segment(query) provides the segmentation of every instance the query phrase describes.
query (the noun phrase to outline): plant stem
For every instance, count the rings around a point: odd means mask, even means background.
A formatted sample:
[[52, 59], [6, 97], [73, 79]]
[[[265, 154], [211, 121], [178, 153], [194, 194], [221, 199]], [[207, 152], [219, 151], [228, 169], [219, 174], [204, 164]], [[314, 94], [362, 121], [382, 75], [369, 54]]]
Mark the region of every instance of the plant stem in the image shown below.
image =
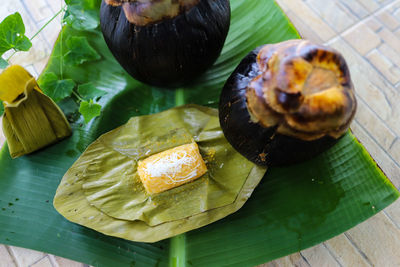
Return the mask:
[[15, 49], [14, 51], [6, 60], [8, 63], [9, 61], [17, 52]]
[[[181, 234], [170, 239], [170, 259], [169, 266], [172, 267], [185, 267], [186, 265], [186, 239], [185, 234]], [[184, 88], [180, 88], [175, 90], [175, 103], [177, 106], [182, 105], [185, 103], [184, 92]]]
[[172, 267], [185, 267], [186, 265], [186, 239], [185, 234], [181, 234], [170, 239], [170, 259], [169, 266]]
[[65, 7], [62, 7], [58, 12], [43, 25], [30, 39], [31, 42], [41, 31], [47, 27], [47, 25], [51, 23], [58, 15], [64, 11]]
[[[61, 24], [60, 41], [60, 73], [61, 81], [63, 78], [63, 20], [61, 20]], [[65, 12], [65, 6], [64, 8], [61, 1], [61, 10], [64, 10]]]
[[[30, 39], [31, 42], [43, 29], [44, 29], [63, 11], [64, 11], [65, 7], [62, 7], [58, 12], [43, 25]], [[14, 50], [14, 51], [6, 60], [7, 62], [19, 51]]]
[[79, 94], [74, 91], [72, 91], [73, 95], [79, 99], [77, 100], [84, 101], [85, 101]]
[[182, 88], [178, 88], [180, 89], [176, 89], [175, 98], [175, 104], [178, 106], [185, 104], [184, 91], [184, 89]]

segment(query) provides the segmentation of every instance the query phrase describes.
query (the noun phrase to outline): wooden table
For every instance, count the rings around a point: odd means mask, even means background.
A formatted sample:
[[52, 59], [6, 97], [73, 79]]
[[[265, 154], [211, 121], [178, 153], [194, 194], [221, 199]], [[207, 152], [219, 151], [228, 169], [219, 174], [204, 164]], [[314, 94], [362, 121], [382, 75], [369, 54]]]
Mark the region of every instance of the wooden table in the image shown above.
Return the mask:
[[[302, 36], [315, 42], [328, 44], [343, 53], [349, 64], [357, 93], [359, 106], [355, 121], [352, 125], [352, 129], [398, 189], [400, 186], [400, 0], [276, 0], [300, 32]], [[343, 234], [316, 246], [266, 264], [262, 266], [400, 266], [400, 200], [372, 218]], [[27, 35], [30, 36], [61, 8], [61, 0], [2, 0], [0, 11], [0, 20], [16, 11], [20, 12], [27, 27]], [[29, 53], [19, 53], [12, 59], [12, 63], [24, 65], [33, 75], [38, 76], [44, 67], [60, 29], [60, 17], [54, 22], [33, 41], [33, 47]], [[82, 264], [51, 255], [22, 248], [0, 245], [0, 266], [31, 266], [35, 267], [46, 266], [82, 266]], [[0, 132], [0, 144], [3, 139]]]

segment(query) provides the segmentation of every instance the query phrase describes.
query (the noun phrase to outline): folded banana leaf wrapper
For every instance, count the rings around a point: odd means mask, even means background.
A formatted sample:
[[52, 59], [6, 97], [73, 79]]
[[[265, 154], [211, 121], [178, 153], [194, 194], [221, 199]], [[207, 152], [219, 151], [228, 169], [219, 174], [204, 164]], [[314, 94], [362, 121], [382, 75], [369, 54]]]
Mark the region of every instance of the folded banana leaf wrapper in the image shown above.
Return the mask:
[[[220, 127], [216, 109], [192, 105], [186, 105], [156, 114], [132, 118], [124, 125], [102, 136], [89, 146], [79, 159], [68, 171], [62, 180], [54, 200], [54, 206], [63, 216], [70, 220], [106, 234], [134, 241], [155, 242], [208, 224], [224, 217], [240, 208], [248, 198], [265, 173], [266, 169], [255, 165], [246, 159], [233, 149], [225, 138]], [[194, 181], [164, 192], [151, 195], [147, 194], [137, 173], [137, 162], [149, 156], [193, 141], [197, 143], [203, 158], [206, 162], [208, 170], [206, 174]]]
[[25, 69], [18, 65], [14, 65], [6, 69], [0, 76], [0, 99], [5, 101], [5, 113], [3, 119], [3, 131], [7, 141], [11, 157], [15, 158], [28, 154], [55, 143], [71, 135], [71, 128], [63, 113], [53, 100], [42, 93], [34, 77], [29, 74]]
[[[62, 178], [90, 144], [104, 134], [125, 124], [133, 117], [161, 112], [186, 103], [192, 103], [216, 108], [222, 87], [227, 78], [245, 55], [256, 47], [268, 43], [274, 43], [300, 37], [278, 6], [271, 0], [248, 1], [244, 0], [231, 1], [232, 16], [230, 32], [221, 55], [213, 67], [191, 86], [172, 90], [156, 88], [137, 82], [125, 72], [110, 53], [99, 29], [81, 32], [67, 25], [55, 46], [48, 65], [43, 73], [53, 72], [60, 77], [60, 65], [63, 65], [63, 77], [72, 79], [78, 84], [92, 82], [97, 88], [108, 92], [100, 100], [103, 110], [101, 116], [85, 126], [82, 119], [74, 122], [72, 137], [37, 153], [12, 160], [7, 145], [2, 148], [0, 155], [0, 243], [35, 249], [96, 266], [170, 266], [253, 266], [304, 249], [338, 235], [382, 210], [398, 198], [399, 193], [385, 176], [367, 152], [351, 133], [346, 134], [335, 146], [321, 155], [307, 162], [283, 168], [269, 168], [247, 202], [236, 212], [218, 221], [172, 238], [153, 243], [134, 242], [106, 235], [67, 220], [53, 208], [52, 201]], [[85, 36], [93, 48], [101, 55], [101, 59], [74, 66], [67, 66], [60, 62], [70, 36]], [[104, 218], [103, 229], [109, 233], [124, 232], [124, 226], [131, 221], [115, 219], [90, 204], [86, 212], [79, 220], [90, 224], [90, 216], [95, 216], [99, 221]], [[76, 198], [88, 201], [82, 185], [85, 173], [83, 169], [74, 182]], [[99, 5], [98, 1], [95, 8], [84, 11], [98, 13]], [[65, 112], [69, 113], [69, 105], [59, 103]], [[70, 207], [81, 212], [80, 207]]]

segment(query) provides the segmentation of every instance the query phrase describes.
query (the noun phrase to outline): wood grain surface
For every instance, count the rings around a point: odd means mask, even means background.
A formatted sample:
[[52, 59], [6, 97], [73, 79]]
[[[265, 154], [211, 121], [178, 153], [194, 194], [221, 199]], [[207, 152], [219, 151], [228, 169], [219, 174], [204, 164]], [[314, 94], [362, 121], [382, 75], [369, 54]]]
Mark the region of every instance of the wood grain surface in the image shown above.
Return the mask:
[[[400, 50], [400, 0], [276, 0], [304, 38], [315, 42], [328, 44], [343, 53], [348, 62], [358, 97], [359, 108], [352, 128], [355, 134], [362, 142], [397, 188], [400, 188], [400, 103]], [[267, 263], [261, 266], [400, 266], [400, 200], [372, 218], [343, 234], [316, 246], [277, 260]], [[1, 0], [0, 11], [0, 21], [8, 15], [17, 11], [21, 13], [27, 29], [27, 36], [30, 37], [60, 9], [62, 4], [62, 0]], [[60, 29], [60, 16], [33, 40], [33, 48], [28, 52], [17, 53], [12, 59], [11, 63], [22, 65], [37, 77], [44, 67]], [[85, 266], [83, 264], [40, 252], [11, 246], [0, 245], [0, 267], [27, 266], [72, 267]], [[5, 141], [0, 132], [0, 145]]]

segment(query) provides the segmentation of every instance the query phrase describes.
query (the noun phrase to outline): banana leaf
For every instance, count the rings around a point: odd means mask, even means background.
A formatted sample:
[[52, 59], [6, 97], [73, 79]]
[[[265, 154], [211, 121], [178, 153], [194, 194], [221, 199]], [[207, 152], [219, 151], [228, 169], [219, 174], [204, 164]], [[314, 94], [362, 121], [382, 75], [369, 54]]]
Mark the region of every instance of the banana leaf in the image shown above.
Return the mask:
[[[100, 117], [86, 126], [81, 118], [73, 124], [74, 135], [65, 141], [31, 155], [12, 160], [6, 145], [0, 151], [0, 243], [40, 250], [96, 266], [198, 266], [254, 266], [314, 245], [343, 232], [372, 216], [399, 198], [399, 194], [355, 137], [350, 132], [329, 151], [310, 161], [284, 168], [270, 168], [245, 205], [237, 212], [215, 223], [157, 243], [139, 243], [108, 236], [70, 222], [57, 213], [51, 203], [62, 177], [89, 144], [101, 135], [127, 122], [133, 116], [156, 113], [186, 103], [193, 103], [206, 106], [216, 107], [224, 81], [243, 57], [254, 48], [265, 43], [273, 43], [299, 37], [296, 31], [273, 0], [244, 1], [234, 0], [232, 4], [232, 24], [223, 52], [214, 66], [191, 86], [174, 90], [155, 88], [139, 83], [128, 76], [118, 64], [108, 50], [99, 30], [87, 31], [78, 31], [68, 26], [64, 27], [61, 38], [57, 41], [45, 72], [53, 72], [59, 75], [62, 66], [64, 78], [71, 78], [78, 83], [92, 82], [99, 88], [109, 93], [99, 101], [104, 107]], [[85, 36], [100, 55], [101, 59], [76, 66], [63, 66], [60, 62], [62, 48], [66, 47], [66, 41], [69, 36]]]
[[[67, 219], [106, 234], [134, 241], [154, 242], [198, 228], [225, 217], [241, 208], [265, 174], [266, 168], [254, 164], [234, 150], [225, 138], [219, 125], [218, 110], [192, 104], [178, 107], [156, 114], [134, 117], [126, 124], [103, 135], [90, 145], [64, 176], [54, 198], [54, 207]], [[208, 171], [198, 179], [169, 190], [152, 195], [146, 194], [137, 172], [137, 160], [192, 141], [196, 142], [207, 165]]]

